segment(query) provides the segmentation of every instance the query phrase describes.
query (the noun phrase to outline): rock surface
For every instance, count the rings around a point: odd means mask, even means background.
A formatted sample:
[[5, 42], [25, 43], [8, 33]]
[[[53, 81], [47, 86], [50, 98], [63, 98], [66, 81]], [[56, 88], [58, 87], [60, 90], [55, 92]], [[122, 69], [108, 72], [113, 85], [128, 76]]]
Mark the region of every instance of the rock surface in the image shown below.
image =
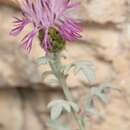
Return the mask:
[[[96, 74], [96, 81], [92, 84], [96, 85], [100, 84], [104, 82], [109, 82], [113, 83], [117, 85], [122, 89], [121, 93], [116, 92], [112, 92], [108, 95], [111, 97], [109, 103], [105, 106], [99, 103], [97, 105], [103, 116], [103, 119], [99, 120], [92, 120], [88, 130], [130, 130], [130, 86], [130, 40], [129, 36], [130, 32], [130, 4], [129, 0], [108, 0], [110, 1], [102, 0], [81, 0], [81, 6], [77, 12], [72, 14], [81, 21], [83, 29], [82, 35], [83, 35], [82, 39], [74, 43], [68, 43], [66, 49], [67, 54], [69, 58], [66, 62], [71, 62], [78, 59], [85, 59], [89, 60], [94, 63]], [[35, 129], [40, 130], [46, 130], [45, 123], [47, 119], [48, 113], [46, 107], [49, 101], [54, 98], [62, 97], [62, 93], [59, 89], [55, 88], [51, 88], [44, 90], [35, 90], [31, 88], [34, 83], [36, 88], [38, 83], [44, 82], [40, 78], [41, 71], [42, 72], [49, 68], [47, 67], [41, 66], [38, 68], [39, 72], [37, 70], [37, 66], [29, 59], [35, 59], [42, 55], [42, 51], [39, 46], [37, 38], [35, 40], [33, 46], [33, 50], [29, 56], [29, 58], [14, 44], [18, 43], [23, 36], [24, 33], [17, 37], [12, 37], [8, 35], [8, 33], [12, 26], [11, 23], [11, 17], [14, 15], [20, 16], [20, 14], [17, 10], [10, 8], [0, 6], [0, 23], [2, 23], [2, 26], [0, 26], [0, 52], [1, 56], [0, 61], [0, 118], [0, 130], [31, 130]], [[78, 79], [83, 80], [85, 79], [84, 76], [80, 75], [75, 78], [75, 76], [70, 74], [68, 83], [72, 90], [73, 95], [77, 98], [82, 102], [85, 95], [85, 90], [81, 87]], [[39, 88], [44, 88], [46, 87], [43, 83]], [[29, 27], [23, 32], [27, 32], [30, 27]], [[72, 122], [73, 127], [75, 128], [75, 124]], [[0, 0], [0, 4], [1, 2], [4, 0]]]
[[86, 4], [84, 4], [86, 8], [86, 10], [88, 14], [87, 16], [89, 20], [96, 22], [98, 22], [102, 24], [105, 23], [109, 22], [114, 23], [121, 23], [125, 21], [126, 17], [125, 14], [126, 16], [126, 2], [128, 1], [124, 0], [119, 0], [121, 1], [115, 0], [111, 0], [107, 1], [101, 0], [85, 0], [86, 2]]
[[39, 75], [37, 67], [33, 62], [29, 61], [29, 58], [21, 51], [19, 50], [21, 49], [14, 44], [7, 44], [4, 42], [0, 42], [0, 53], [1, 57], [0, 60], [0, 87], [6, 87], [4, 86], [12, 87], [10, 86], [14, 87], [25, 86], [30, 86], [30, 84], [35, 84], [40, 82], [41, 78], [40, 73]]

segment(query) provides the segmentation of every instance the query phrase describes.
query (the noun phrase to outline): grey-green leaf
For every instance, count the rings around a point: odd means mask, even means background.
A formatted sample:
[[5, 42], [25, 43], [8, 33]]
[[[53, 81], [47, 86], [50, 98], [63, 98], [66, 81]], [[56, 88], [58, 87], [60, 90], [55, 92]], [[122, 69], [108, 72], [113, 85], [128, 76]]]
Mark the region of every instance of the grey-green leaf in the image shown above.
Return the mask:
[[59, 118], [60, 114], [61, 116], [62, 111], [62, 107], [59, 103], [59, 105], [56, 105], [51, 108], [51, 120], [57, 120], [55, 119]]
[[51, 108], [51, 119], [55, 119], [59, 117], [62, 111], [64, 110], [68, 112], [71, 112], [71, 106], [68, 101], [62, 100], [53, 100], [55, 101], [51, 101], [48, 105], [48, 108]]
[[82, 71], [88, 80], [89, 82], [90, 80], [90, 82], [95, 80], [96, 79], [95, 74], [95, 73], [92, 67], [92, 63], [91, 63], [87, 61], [79, 61], [75, 63], [74, 64], [74, 68], [75, 66], [74, 71], [76, 75], [79, 71]]
[[107, 83], [103, 84], [101, 84], [101, 85], [97, 87], [93, 87], [90, 92], [87, 96], [86, 105], [85, 110], [86, 108], [86, 112], [88, 112], [97, 116], [101, 116], [101, 115], [96, 109], [94, 105], [94, 100], [93, 102], [94, 98], [93, 97], [95, 96], [99, 98], [100, 100], [101, 101], [106, 104], [107, 103], [109, 98], [108, 97], [107, 92], [109, 89], [120, 90], [119, 88], [111, 84]]
[[47, 107], [50, 108], [58, 104], [60, 104], [58, 103], [62, 100], [52, 100], [48, 105]]
[[106, 94], [99, 93], [97, 96], [99, 97], [101, 101], [105, 103], [105, 104], [108, 103], [109, 98], [108, 97]]
[[99, 86], [100, 87], [100, 91], [104, 91], [104, 92], [108, 90], [109, 89], [120, 91], [120, 88], [113, 84], [109, 83], [104, 83]]
[[83, 71], [84, 75], [88, 78], [88, 81], [93, 81], [97, 78], [95, 78], [95, 74], [93, 70], [90, 68], [89, 68], [86, 66]]
[[48, 62], [48, 61], [47, 57], [43, 56], [41, 57], [39, 57], [35, 62], [40, 65], [43, 64], [47, 64]]
[[69, 102], [69, 103], [74, 111], [77, 112], [79, 112], [80, 108], [79, 107], [76, 103], [72, 102]]
[[69, 102], [66, 102], [62, 103], [63, 108], [68, 112], [71, 112], [71, 106], [67, 103]]

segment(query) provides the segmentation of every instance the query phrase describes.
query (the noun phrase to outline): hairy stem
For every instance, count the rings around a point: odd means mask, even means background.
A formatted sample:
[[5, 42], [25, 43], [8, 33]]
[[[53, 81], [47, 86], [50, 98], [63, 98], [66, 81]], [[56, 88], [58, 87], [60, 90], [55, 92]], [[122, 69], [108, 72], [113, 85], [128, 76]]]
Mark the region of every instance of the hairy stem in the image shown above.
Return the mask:
[[[54, 74], [57, 78], [59, 82], [59, 83], [61, 86], [63, 90], [66, 100], [71, 101], [73, 101], [73, 98], [69, 89], [66, 82], [66, 77], [62, 71], [61, 73], [61, 69], [62, 65], [60, 59], [59, 54], [55, 53], [48, 53], [47, 56], [50, 60], [49, 63], [52, 70]], [[80, 130], [85, 130], [84, 126], [82, 124], [80, 115], [74, 111], [72, 111], [73, 115], [79, 126]]]

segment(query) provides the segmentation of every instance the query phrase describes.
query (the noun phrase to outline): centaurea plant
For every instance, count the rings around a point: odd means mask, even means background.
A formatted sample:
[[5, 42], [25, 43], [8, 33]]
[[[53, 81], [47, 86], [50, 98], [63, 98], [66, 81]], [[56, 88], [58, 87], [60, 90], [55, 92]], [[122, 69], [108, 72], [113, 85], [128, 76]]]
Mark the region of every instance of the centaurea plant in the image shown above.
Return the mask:
[[[82, 71], [85, 75], [89, 81], [93, 81], [95, 78], [91, 63], [87, 61], [77, 61], [71, 64], [67, 65], [63, 65], [61, 61], [61, 52], [65, 47], [67, 41], [74, 41], [80, 38], [81, 38], [80, 32], [82, 31], [81, 26], [80, 28], [80, 23], [75, 20], [67, 15], [66, 11], [73, 8], [73, 9], [78, 8], [79, 5], [80, 7], [80, 3], [72, 3], [71, 0], [21, 0], [20, 4], [22, 12], [22, 18], [20, 18], [14, 17], [14, 27], [11, 31], [10, 34], [15, 36], [21, 32], [27, 24], [33, 24], [33, 28], [31, 32], [27, 33], [23, 39], [22, 38], [22, 42], [21, 46], [27, 50], [27, 52], [30, 52], [32, 47], [32, 43], [35, 36], [38, 36], [40, 43], [41, 48], [45, 51], [45, 56], [38, 58], [37, 63], [39, 64], [43, 64], [47, 63], [50, 65], [51, 71], [46, 72], [44, 77], [50, 74], [53, 74], [56, 78], [59, 84], [62, 88], [65, 96], [65, 100], [55, 100], [49, 103], [48, 108], [52, 109], [51, 110], [51, 119], [49, 123], [48, 121], [48, 126], [52, 127], [54, 129], [66, 130], [70, 129], [69, 127], [64, 124], [63, 125], [59, 124], [56, 125], [57, 121], [63, 110], [67, 112], [72, 112], [73, 116], [77, 122], [78, 125], [80, 130], [85, 130], [85, 118], [86, 114], [80, 114], [80, 107], [76, 104], [70, 91], [66, 81], [69, 74], [69, 70], [73, 68], [75, 73]], [[93, 96], [98, 96], [102, 101], [106, 103], [107, 99], [107, 97], [105, 94], [105, 90], [109, 88], [111, 86], [109, 85], [103, 85], [99, 87], [92, 89], [86, 101], [85, 109], [84, 109], [86, 113], [89, 113], [94, 114], [98, 113], [94, 107], [93, 100]]]

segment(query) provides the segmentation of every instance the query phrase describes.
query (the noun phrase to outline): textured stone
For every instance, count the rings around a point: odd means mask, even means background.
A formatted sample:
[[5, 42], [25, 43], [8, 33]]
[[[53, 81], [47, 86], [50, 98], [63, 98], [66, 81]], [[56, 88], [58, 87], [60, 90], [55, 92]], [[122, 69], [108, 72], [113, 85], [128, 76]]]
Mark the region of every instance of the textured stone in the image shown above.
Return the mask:
[[0, 91], [0, 118], [1, 116], [0, 121], [0, 129], [3, 130], [20, 130], [22, 129], [23, 121], [23, 117], [22, 106], [20, 98], [18, 92], [17, 94], [17, 90], [9, 89], [3, 89], [1, 90]]
[[0, 4], [2, 4], [12, 6], [16, 8], [18, 7], [18, 1], [16, 0], [5, 0], [7, 1], [3, 0], [0, 0]]
[[36, 65], [28, 59], [26, 55], [19, 50], [21, 49], [14, 44], [7, 44], [3, 42], [0, 42], [0, 56], [1, 54], [0, 63], [0, 87], [15, 86], [15, 87], [20, 86], [28, 86], [32, 83], [33, 84], [40, 82], [41, 79], [39, 74], [38, 73]]
[[126, 20], [125, 14], [126, 16], [126, 11], [125, 4], [126, 0], [108, 0], [110, 1], [102, 0], [86, 0], [86, 8], [87, 14], [88, 12], [87, 18], [92, 21], [102, 23], [110, 22], [115, 23], [119, 23], [124, 22], [125, 18]]

